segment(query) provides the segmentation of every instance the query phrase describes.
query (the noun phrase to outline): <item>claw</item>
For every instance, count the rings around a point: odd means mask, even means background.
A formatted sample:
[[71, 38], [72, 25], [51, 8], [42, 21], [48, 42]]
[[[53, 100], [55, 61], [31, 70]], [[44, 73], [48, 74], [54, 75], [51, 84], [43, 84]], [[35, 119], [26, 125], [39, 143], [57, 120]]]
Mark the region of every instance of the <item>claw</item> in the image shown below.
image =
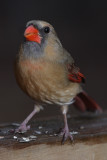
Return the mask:
[[66, 113], [67, 113], [68, 106], [62, 106], [62, 112], [64, 116], [64, 128], [60, 134], [60, 135], [64, 135], [63, 136], [61, 143], [64, 144], [64, 143], [68, 138], [69, 137], [72, 142], [73, 140], [73, 138], [69, 131], [69, 129], [67, 119]]
[[43, 107], [39, 105], [35, 105], [34, 108], [34, 109], [28, 116], [21, 124], [22, 125], [18, 126], [20, 127], [15, 130], [15, 133], [19, 132], [17, 133], [23, 133], [27, 132], [30, 128], [30, 125], [27, 126], [27, 124], [32, 117], [38, 112], [41, 110], [39, 109], [43, 109]]
[[65, 142], [68, 138], [68, 136], [70, 140], [73, 141], [73, 136], [70, 134], [69, 129], [65, 128], [64, 128], [62, 132], [59, 134], [64, 136], [63, 137], [61, 143], [62, 144], [66, 143]]
[[24, 133], [28, 131], [29, 129], [30, 131], [30, 125], [26, 126], [26, 125], [21, 124], [20, 127], [15, 130], [15, 133]]

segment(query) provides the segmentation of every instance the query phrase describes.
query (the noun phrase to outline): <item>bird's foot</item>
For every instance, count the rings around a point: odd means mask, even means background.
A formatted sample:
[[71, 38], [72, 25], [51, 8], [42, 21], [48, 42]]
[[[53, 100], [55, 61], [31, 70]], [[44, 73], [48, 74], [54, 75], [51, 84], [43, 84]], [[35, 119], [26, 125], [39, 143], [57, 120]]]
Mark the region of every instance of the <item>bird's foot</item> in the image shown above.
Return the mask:
[[69, 131], [69, 129], [65, 127], [61, 132], [60, 135], [64, 136], [63, 137], [61, 143], [64, 144], [64, 143], [67, 139], [69, 137], [71, 141], [73, 141], [73, 137]]
[[30, 131], [30, 125], [22, 124], [15, 130], [15, 133], [24, 133], [28, 131], [29, 129]]

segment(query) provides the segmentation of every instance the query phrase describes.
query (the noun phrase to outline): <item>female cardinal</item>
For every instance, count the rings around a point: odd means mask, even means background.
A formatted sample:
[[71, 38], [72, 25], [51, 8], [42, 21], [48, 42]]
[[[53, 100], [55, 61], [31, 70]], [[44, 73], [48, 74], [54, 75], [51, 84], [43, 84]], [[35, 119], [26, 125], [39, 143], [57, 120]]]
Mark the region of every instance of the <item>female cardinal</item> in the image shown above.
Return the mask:
[[73, 103], [81, 110], [84, 111], [88, 109], [93, 111], [97, 110], [101, 112], [102, 110], [98, 104], [83, 91], [81, 86], [81, 82], [84, 82], [84, 75], [80, 72], [79, 68], [75, 66], [74, 61], [70, 54], [64, 49], [59, 39], [58, 38], [54, 29], [49, 23], [43, 21], [37, 20], [32, 20], [27, 23], [26, 28], [24, 34], [25, 40], [21, 46], [19, 53], [16, 59], [15, 72], [16, 79], [18, 83], [22, 90], [28, 94], [29, 96], [35, 100], [36, 104], [32, 113], [22, 122], [20, 126], [16, 131], [17, 132], [21, 131], [22, 132], [26, 131], [31, 128], [27, 125], [28, 121], [33, 117], [35, 113], [39, 112], [42, 107], [41, 106], [45, 104], [56, 104], [62, 107], [62, 113], [64, 116], [64, 128], [62, 131], [63, 138], [62, 141], [63, 143], [68, 137], [72, 140], [73, 138], [69, 131], [66, 114], [68, 109], [68, 106]]

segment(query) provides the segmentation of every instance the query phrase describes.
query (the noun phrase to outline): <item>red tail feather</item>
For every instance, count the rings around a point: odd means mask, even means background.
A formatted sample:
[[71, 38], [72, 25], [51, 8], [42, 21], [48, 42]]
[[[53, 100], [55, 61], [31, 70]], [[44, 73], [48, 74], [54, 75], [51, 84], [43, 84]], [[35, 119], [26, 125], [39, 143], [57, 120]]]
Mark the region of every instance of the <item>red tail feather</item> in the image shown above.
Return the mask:
[[75, 99], [74, 105], [80, 110], [83, 111], [87, 111], [85, 110], [92, 111], [97, 111], [102, 112], [102, 110], [100, 106], [90, 97], [84, 92], [82, 92], [76, 96]]

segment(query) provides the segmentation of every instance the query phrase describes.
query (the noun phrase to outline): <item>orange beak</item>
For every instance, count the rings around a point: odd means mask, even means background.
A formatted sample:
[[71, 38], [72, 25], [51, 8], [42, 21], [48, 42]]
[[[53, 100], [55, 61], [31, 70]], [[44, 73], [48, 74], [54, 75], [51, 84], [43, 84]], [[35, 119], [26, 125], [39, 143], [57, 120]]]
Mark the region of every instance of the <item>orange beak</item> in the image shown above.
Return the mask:
[[24, 37], [27, 39], [25, 40], [32, 41], [36, 42], [40, 44], [41, 42], [41, 38], [39, 34], [39, 31], [32, 25], [30, 26], [28, 26], [24, 33]]

